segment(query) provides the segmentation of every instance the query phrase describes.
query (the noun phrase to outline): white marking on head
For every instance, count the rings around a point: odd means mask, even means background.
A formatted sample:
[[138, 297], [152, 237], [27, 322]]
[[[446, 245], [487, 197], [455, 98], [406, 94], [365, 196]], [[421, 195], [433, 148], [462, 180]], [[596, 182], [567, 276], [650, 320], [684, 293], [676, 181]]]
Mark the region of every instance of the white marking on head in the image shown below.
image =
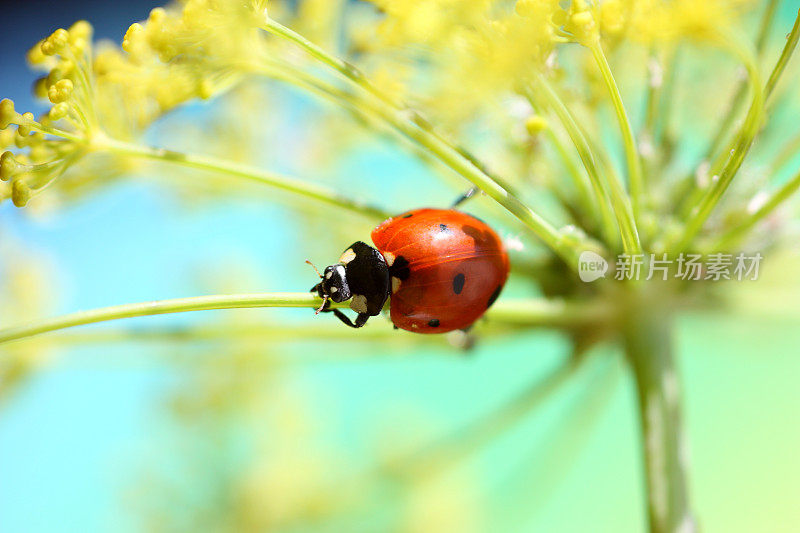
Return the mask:
[[334, 286], [330, 288], [330, 292], [333, 293], [337, 292], [338, 291], [338, 287]]
[[333, 273], [334, 272], [330, 271], [326, 273], [325, 276], [326, 279], [330, 279], [332, 277]]
[[393, 264], [395, 260], [395, 256], [393, 253], [389, 252], [385, 252], [383, 255], [386, 262], [387, 266], [391, 267]]
[[396, 293], [399, 289], [401, 285], [401, 280], [398, 278], [393, 276], [391, 279], [392, 293]]
[[362, 295], [353, 295], [350, 305], [350, 308], [354, 311], [358, 313], [367, 313], [367, 301], [366, 296]]
[[353, 260], [356, 256], [356, 253], [351, 249], [353, 248], [348, 248], [342, 255], [339, 260], [340, 263], [346, 264]]

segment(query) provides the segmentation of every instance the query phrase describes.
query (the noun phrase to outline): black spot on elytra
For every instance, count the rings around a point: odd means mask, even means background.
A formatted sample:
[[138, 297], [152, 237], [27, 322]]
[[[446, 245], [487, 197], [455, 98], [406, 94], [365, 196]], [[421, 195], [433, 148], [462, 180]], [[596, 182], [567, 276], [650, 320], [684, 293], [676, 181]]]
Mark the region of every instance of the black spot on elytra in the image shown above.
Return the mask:
[[389, 270], [390, 275], [404, 281], [408, 278], [410, 274], [409, 263], [403, 256], [397, 256]]
[[407, 214], [402, 216], [402, 218], [409, 218], [413, 216], [413, 213], [409, 213]]
[[459, 294], [462, 292], [465, 282], [465, 276], [463, 273], [459, 273], [453, 278], [452, 285], [453, 290], [455, 294]]
[[444, 232], [449, 231], [448, 227], [446, 224], [440, 223], [439, 226], [440, 231]]
[[439, 327], [440, 323], [440, 320], [438, 319], [433, 319], [428, 322], [428, 326], [431, 327]]
[[502, 284], [495, 289], [495, 290], [490, 297], [487, 304], [487, 308], [491, 307], [498, 297], [502, 289]]

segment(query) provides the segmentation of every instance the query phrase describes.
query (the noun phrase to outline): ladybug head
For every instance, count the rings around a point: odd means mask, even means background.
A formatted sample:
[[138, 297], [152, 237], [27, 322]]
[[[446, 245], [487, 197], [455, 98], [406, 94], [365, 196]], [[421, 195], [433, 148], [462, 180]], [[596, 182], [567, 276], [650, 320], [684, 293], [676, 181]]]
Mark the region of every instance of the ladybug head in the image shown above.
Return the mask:
[[328, 298], [334, 302], [342, 302], [351, 298], [352, 294], [347, 279], [345, 266], [339, 263], [326, 267], [322, 276], [322, 280], [318, 285], [318, 292], [321, 297]]
[[325, 309], [328, 300], [339, 303], [350, 299], [352, 295], [347, 278], [345, 265], [339, 263], [325, 267], [324, 274], [320, 274], [316, 267], [310, 261], [306, 261], [317, 273], [321, 279], [320, 283], [311, 288], [311, 292], [316, 292], [323, 300], [323, 304], [317, 312]]

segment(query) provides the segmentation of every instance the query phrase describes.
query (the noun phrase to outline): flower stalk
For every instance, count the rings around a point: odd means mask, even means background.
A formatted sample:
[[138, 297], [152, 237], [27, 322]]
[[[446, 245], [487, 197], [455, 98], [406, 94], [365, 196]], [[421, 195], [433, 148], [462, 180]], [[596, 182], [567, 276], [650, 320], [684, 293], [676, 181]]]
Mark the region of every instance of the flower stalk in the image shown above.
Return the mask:
[[221, 173], [230, 176], [244, 179], [283, 190], [330, 205], [342, 208], [375, 219], [382, 220], [390, 217], [391, 213], [369, 203], [348, 197], [330, 188], [291, 177], [222, 159], [158, 148], [126, 142], [103, 136], [97, 136], [92, 141], [91, 148], [96, 151], [104, 151], [119, 155], [137, 157], [165, 162], [182, 166]]
[[535, 95], [540, 95], [547, 105], [557, 116], [566, 130], [577, 150], [580, 158], [589, 176], [596, 199], [600, 208], [602, 227], [607, 239], [614, 243], [614, 224], [609, 204], [613, 210], [613, 216], [616, 220], [623, 248], [627, 254], [636, 254], [642, 251], [637, 228], [631, 210], [628, 197], [619, 181], [610, 176], [605, 180], [598, 169], [598, 161], [580, 127], [569, 110], [552, 87], [543, 76], [536, 76], [536, 87], [542, 89], [535, 94], [528, 92], [528, 96], [535, 99]]
[[[78, 326], [136, 317], [210, 310], [281, 307], [290, 308], [294, 307], [319, 308], [323, 301], [319, 297], [309, 292], [275, 292], [189, 297], [139, 303], [133, 303], [81, 311], [0, 330], [0, 344]], [[590, 324], [599, 325], [608, 320], [608, 313], [604, 306], [594, 303], [526, 299], [497, 302], [487, 314], [492, 320], [509, 326], [574, 327]], [[331, 301], [330, 308], [348, 308], [349, 302], [335, 303]]]
[[626, 110], [617, 84], [599, 39], [590, 48], [591, 52], [600, 71], [611, 98], [622, 136], [628, 171], [630, 193], [633, 212], [633, 219], [637, 220], [640, 214], [643, 191], [642, 167], [632, 126]]
[[672, 336], [674, 323], [669, 313], [652, 310], [645, 299], [641, 299], [627, 315], [627, 321], [623, 333], [624, 347], [633, 375], [637, 392], [640, 423], [643, 441], [649, 527], [650, 533], [672, 533], [678, 531], [692, 531], [694, 522], [689, 505], [687, 484], [686, 443], [683, 431], [678, 376], [674, 359]]

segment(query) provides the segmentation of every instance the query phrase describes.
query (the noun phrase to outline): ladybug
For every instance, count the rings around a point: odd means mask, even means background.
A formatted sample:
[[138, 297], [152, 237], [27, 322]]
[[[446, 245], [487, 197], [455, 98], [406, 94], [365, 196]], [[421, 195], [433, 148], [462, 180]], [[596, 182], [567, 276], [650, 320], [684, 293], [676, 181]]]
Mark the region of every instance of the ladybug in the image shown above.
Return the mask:
[[[471, 326], [497, 299], [508, 277], [509, 259], [499, 236], [481, 220], [458, 210], [425, 208], [409, 211], [388, 219], [376, 227], [371, 234], [375, 248], [358, 240], [344, 251], [337, 263], [326, 267], [319, 283], [312, 288], [323, 300], [323, 305], [317, 311], [333, 312], [343, 323], [356, 328], [362, 327], [371, 316], [378, 315], [391, 294], [390, 315], [394, 327], [418, 333], [442, 333]], [[357, 317], [354, 322], [339, 309], [328, 309], [329, 301], [342, 302], [348, 300]]]

